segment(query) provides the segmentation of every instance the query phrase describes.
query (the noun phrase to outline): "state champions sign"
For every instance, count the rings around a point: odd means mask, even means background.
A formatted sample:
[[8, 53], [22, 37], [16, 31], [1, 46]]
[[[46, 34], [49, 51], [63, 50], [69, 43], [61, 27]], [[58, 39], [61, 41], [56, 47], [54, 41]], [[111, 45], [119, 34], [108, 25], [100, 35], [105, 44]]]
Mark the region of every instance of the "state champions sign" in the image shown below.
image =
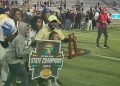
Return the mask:
[[62, 51], [61, 53], [61, 42], [59, 41], [45, 40], [41, 40], [37, 42], [37, 45], [35, 50], [33, 51], [31, 51], [31, 53], [29, 57], [29, 70], [32, 71], [32, 79], [35, 79], [41, 77], [46, 79], [50, 77], [58, 77], [59, 71], [61, 70], [63, 63], [64, 56]]

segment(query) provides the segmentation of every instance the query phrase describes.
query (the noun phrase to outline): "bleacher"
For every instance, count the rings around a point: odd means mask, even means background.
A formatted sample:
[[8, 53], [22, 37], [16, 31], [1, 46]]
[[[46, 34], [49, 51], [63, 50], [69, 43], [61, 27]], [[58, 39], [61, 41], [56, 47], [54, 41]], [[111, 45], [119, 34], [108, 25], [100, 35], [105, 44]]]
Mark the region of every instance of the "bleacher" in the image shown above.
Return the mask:
[[[120, 9], [119, 7], [120, 3], [120, 1], [116, 0], [80, 0], [81, 3], [84, 3], [84, 9], [85, 11], [89, 10], [90, 7], [94, 7], [97, 3], [100, 3], [100, 6], [105, 7], [112, 13], [119, 13]], [[69, 8], [78, 3], [74, 0], [66, 0], [67, 2], [67, 8]], [[113, 9], [112, 6], [109, 5], [109, 3], [113, 3], [114, 1], [119, 4], [117, 5], [119, 6], [115, 6], [117, 7]]]
[[[114, 0], [102, 0], [104, 3], [105, 4], [107, 5], [108, 11], [109, 9], [111, 13], [120, 13], [120, 1]], [[115, 6], [114, 7], [114, 3], [113, 5], [114, 1], [118, 4]]]
[[[79, 0], [81, 1], [79, 2], [84, 4], [84, 12], [85, 12], [91, 8], [89, 7], [94, 7], [99, 1], [101, 5], [101, 3], [100, 0]], [[72, 7], [72, 6], [77, 4], [79, 3], [75, 0], [66, 0], [67, 2], [67, 7], [68, 9]]]

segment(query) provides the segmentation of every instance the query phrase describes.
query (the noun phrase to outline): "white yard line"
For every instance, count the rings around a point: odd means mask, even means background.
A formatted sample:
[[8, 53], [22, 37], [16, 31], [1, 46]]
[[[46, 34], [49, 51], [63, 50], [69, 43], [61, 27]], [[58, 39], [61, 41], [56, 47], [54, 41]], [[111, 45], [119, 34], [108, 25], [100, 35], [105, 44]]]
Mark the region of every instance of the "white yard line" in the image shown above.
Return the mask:
[[[95, 38], [95, 36], [88, 36], [84, 35], [80, 35], [78, 36], [89, 37]], [[107, 38], [110, 40], [116, 41], [120, 41], [120, 39], [115, 39]]]
[[90, 53], [91, 55], [104, 58], [117, 61], [120, 61], [120, 59], [118, 58], [106, 56], [94, 54], [95, 53]]

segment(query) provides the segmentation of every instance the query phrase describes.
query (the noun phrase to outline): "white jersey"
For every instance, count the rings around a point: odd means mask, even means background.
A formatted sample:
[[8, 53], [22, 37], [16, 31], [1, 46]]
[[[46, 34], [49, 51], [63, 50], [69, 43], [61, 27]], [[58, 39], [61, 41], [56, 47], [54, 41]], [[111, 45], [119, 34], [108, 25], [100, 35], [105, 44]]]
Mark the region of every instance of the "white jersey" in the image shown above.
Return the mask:
[[99, 15], [99, 12], [96, 12], [95, 15], [95, 19], [96, 21]]
[[4, 37], [5, 37], [3, 29], [3, 27], [9, 30], [10, 29], [11, 30], [11, 34], [14, 34], [16, 31], [15, 23], [13, 19], [10, 18], [3, 14], [1, 15], [0, 16], [0, 41], [4, 41]]

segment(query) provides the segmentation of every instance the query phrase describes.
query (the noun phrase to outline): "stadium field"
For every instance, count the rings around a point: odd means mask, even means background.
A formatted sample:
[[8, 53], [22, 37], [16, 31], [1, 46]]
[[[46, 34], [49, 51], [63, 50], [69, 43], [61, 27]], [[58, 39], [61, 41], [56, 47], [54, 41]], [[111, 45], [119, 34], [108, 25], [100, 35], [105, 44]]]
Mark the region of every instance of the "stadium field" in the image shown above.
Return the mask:
[[89, 51], [89, 54], [79, 56], [73, 59], [68, 59], [65, 57], [63, 69], [60, 72], [59, 81], [63, 82], [61, 86], [120, 86], [120, 46], [120, 39], [119, 41], [120, 33], [120, 28], [115, 27], [113, 28], [109, 27], [108, 29], [109, 37], [108, 43], [109, 47], [108, 49], [104, 49], [103, 47], [103, 43], [104, 39], [103, 35], [102, 35], [100, 44], [102, 48], [96, 48], [96, 34], [97, 36], [96, 30], [90, 31], [70, 31], [63, 31], [65, 35], [69, 34], [74, 32], [77, 38], [77, 47], [80, 48], [84, 49]]
[[[97, 32], [95, 29], [90, 31], [82, 30], [78, 31], [74, 30], [70, 31], [62, 30], [63, 34], [66, 36], [71, 33], [75, 33], [75, 35], [77, 38], [77, 47], [86, 51], [84, 52], [90, 52], [83, 55], [78, 56], [72, 59], [69, 59], [66, 57], [65, 56], [64, 63], [62, 70], [60, 72], [58, 80], [61, 82], [61, 86], [120, 86], [120, 39], [119, 41], [120, 33], [120, 28], [118, 27], [110, 27], [108, 28], [109, 38], [108, 43], [109, 47], [108, 49], [104, 49], [103, 47], [104, 35], [102, 35], [100, 42], [100, 44], [102, 48], [96, 48], [96, 38]], [[35, 81], [29, 81], [30, 85], [31, 86], [36, 86], [37, 80], [33, 80]], [[66, 43], [62, 45], [66, 47], [66, 50], [68, 45], [67, 43]], [[1, 83], [0, 85], [1, 86]]]
[[[87, 53], [83, 55], [78, 56], [72, 59], [68, 59], [68, 57], [65, 57], [64, 62], [64, 64], [62, 69], [60, 72], [58, 80], [61, 82], [61, 86], [120, 86], [120, 46], [120, 39], [119, 41], [120, 33], [120, 28], [118, 27], [110, 27], [108, 28], [109, 38], [108, 43], [109, 47], [108, 49], [104, 49], [103, 46], [104, 39], [103, 35], [104, 36], [103, 34], [100, 41], [101, 48], [96, 48], [96, 37], [97, 33], [96, 30], [88, 31], [84, 30], [78, 31], [75, 30], [69, 31], [64, 30], [62, 31], [65, 36], [66, 36], [71, 33], [75, 33], [75, 35], [77, 38], [77, 47], [81, 49], [85, 50], [85, 53], [87, 50]], [[33, 81], [30, 86], [34, 86], [37, 81]], [[62, 45], [67, 49], [68, 44], [66, 43]]]

